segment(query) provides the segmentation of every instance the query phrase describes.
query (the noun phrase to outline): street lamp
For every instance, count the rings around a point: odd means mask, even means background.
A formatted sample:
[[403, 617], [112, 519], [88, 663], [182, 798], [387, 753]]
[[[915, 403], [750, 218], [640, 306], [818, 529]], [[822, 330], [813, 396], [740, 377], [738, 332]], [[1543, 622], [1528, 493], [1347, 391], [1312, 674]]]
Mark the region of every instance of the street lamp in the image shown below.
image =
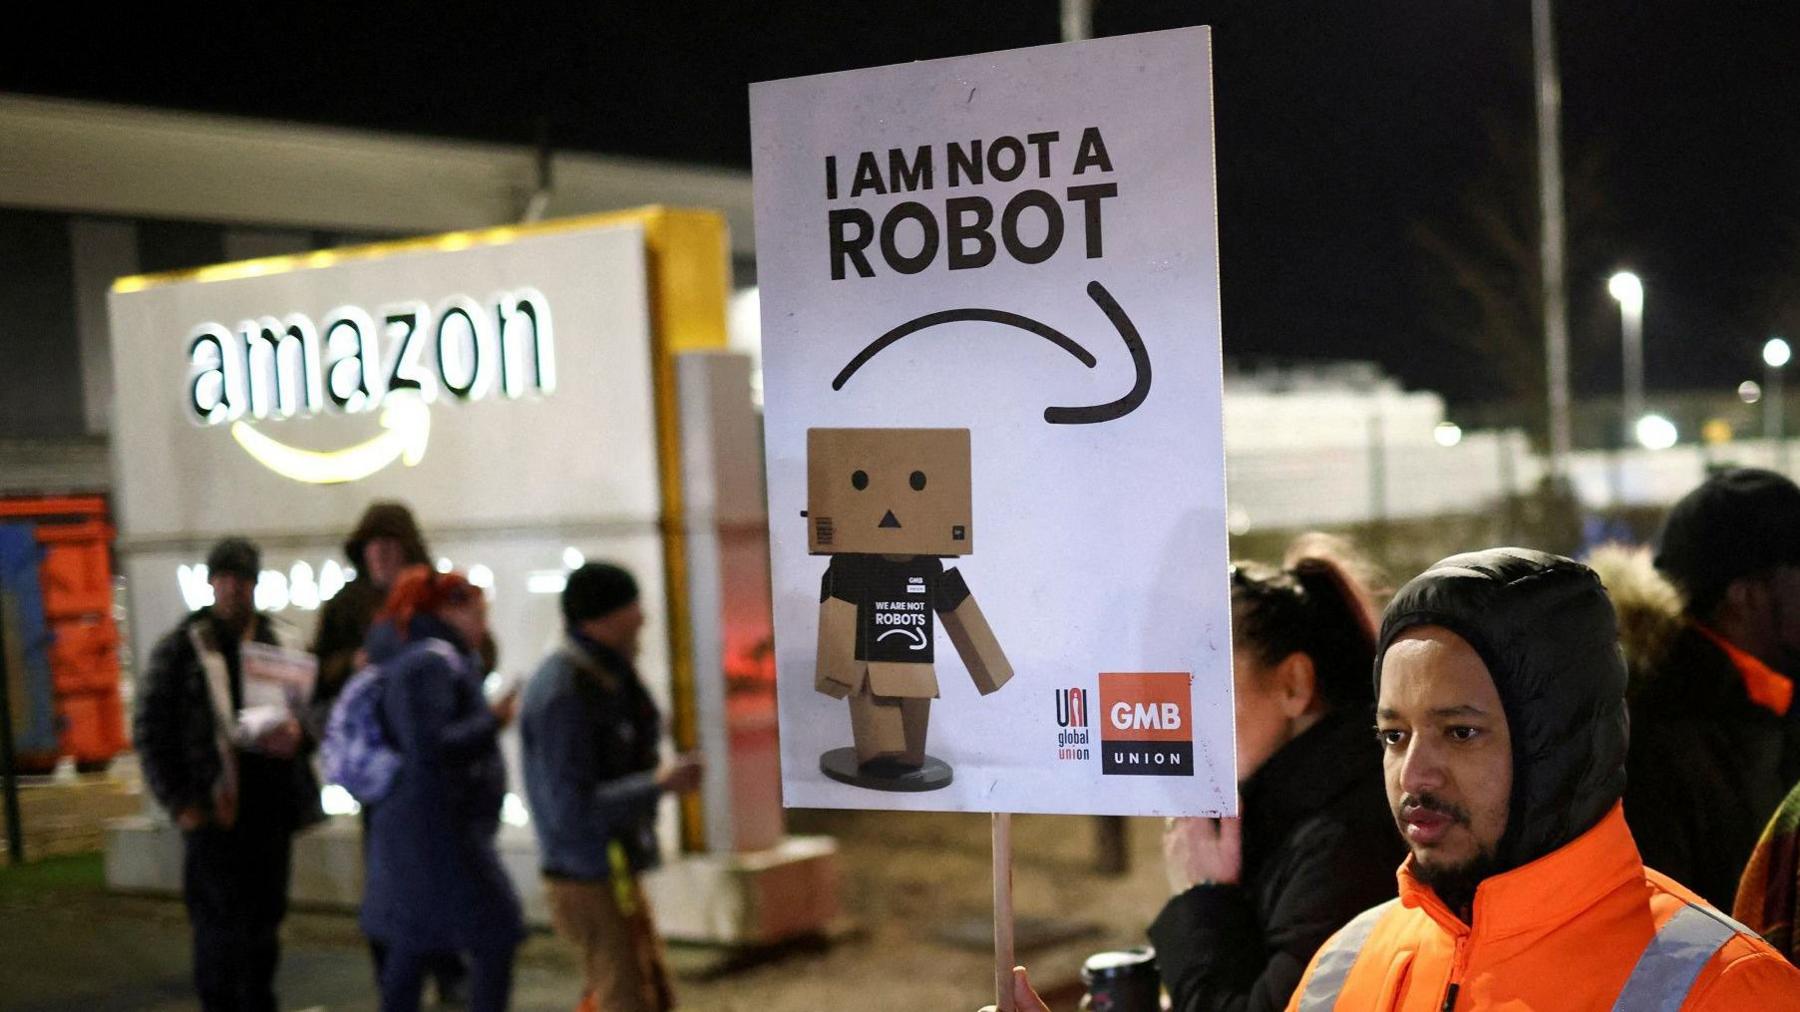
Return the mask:
[[1640, 277], [1629, 271], [1620, 271], [1609, 278], [1608, 291], [1619, 304], [1622, 324], [1622, 368], [1621, 433], [1624, 438], [1629, 439], [1637, 422], [1643, 415], [1644, 376], [1642, 330], [1644, 291]]
[[1766, 367], [1764, 388], [1765, 418], [1765, 437], [1775, 441], [1777, 469], [1786, 472], [1787, 457], [1785, 441], [1783, 434], [1783, 411], [1782, 368], [1790, 361], [1792, 354], [1789, 344], [1780, 336], [1772, 336], [1763, 347], [1763, 357]]
[[1655, 450], [1665, 450], [1674, 446], [1678, 440], [1678, 432], [1676, 426], [1666, 417], [1655, 414], [1647, 414], [1636, 420], [1635, 431], [1637, 442], [1646, 449]]

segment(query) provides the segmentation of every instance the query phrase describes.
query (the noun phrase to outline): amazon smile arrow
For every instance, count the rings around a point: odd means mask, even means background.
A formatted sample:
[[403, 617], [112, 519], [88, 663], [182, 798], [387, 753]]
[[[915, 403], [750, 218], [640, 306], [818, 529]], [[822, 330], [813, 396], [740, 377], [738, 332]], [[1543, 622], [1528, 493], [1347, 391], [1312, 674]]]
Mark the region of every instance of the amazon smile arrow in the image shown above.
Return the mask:
[[[1152, 378], [1151, 364], [1145, 345], [1136, 327], [1104, 286], [1097, 279], [1086, 286], [1087, 293], [1118, 332], [1132, 359], [1135, 369], [1135, 383], [1123, 397], [1103, 404], [1070, 407], [1048, 406], [1044, 412], [1045, 421], [1052, 424], [1092, 424], [1114, 420], [1132, 412], [1148, 397]], [[930, 313], [893, 328], [869, 344], [848, 362], [832, 381], [832, 388], [839, 391], [859, 369], [880, 352], [907, 336], [944, 323], [973, 321], [1000, 323], [1030, 332], [1054, 343], [1091, 369], [1097, 364], [1096, 358], [1077, 342], [1044, 323], [1016, 313], [984, 308], [963, 308]]]
[[241, 420], [232, 425], [231, 436], [257, 461], [283, 477], [310, 484], [334, 484], [358, 481], [382, 470], [398, 460], [408, 467], [416, 466], [425, 454], [430, 433], [430, 408], [415, 395], [391, 394], [378, 419], [384, 432], [368, 440], [339, 450], [317, 451], [291, 447], [273, 439]]

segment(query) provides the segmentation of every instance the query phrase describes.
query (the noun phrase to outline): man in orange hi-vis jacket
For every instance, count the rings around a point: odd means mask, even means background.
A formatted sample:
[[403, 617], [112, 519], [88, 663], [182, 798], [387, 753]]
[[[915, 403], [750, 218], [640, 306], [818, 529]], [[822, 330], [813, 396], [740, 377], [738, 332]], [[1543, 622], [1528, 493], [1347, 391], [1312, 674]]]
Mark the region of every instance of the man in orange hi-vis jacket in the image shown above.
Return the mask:
[[1386, 612], [1378, 653], [1377, 737], [1383, 750], [1389, 803], [1411, 852], [1399, 871], [1399, 898], [1367, 911], [1333, 936], [1315, 956], [1288, 1008], [1292, 1010], [1620, 1009], [1747, 1010], [1800, 1009], [1800, 972], [1747, 929], [1705, 904], [1694, 892], [1643, 864], [1621, 810], [1628, 732], [1624, 701], [1626, 671], [1617, 644], [1614, 612], [1594, 572], [1568, 559], [1520, 549], [1500, 549], [1446, 558], [1404, 587]]

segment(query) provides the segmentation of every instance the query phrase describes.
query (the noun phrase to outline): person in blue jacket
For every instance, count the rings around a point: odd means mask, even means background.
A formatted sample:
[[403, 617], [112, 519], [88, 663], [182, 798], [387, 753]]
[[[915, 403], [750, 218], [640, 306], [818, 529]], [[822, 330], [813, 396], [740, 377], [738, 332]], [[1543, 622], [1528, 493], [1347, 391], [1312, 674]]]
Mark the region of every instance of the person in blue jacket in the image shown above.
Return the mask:
[[520, 719], [526, 785], [539, 844], [546, 895], [557, 932], [577, 947], [586, 977], [581, 1008], [617, 1012], [660, 1012], [674, 1005], [654, 927], [637, 875], [659, 862], [654, 818], [661, 794], [695, 790], [702, 776], [698, 757], [687, 755], [665, 762], [660, 757], [661, 716], [633, 666], [644, 618], [634, 578], [618, 566], [592, 562], [570, 573], [561, 601], [567, 637], [530, 678]]
[[489, 705], [482, 692], [483, 667], [476, 652], [486, 636], [486, 601], [461, 573], [438, 573], [417, 565], [398, 578], [371, 633], [368, 655], [381, 668], [377, 718], [402, 763], [391, 790], [369, 810], [365, 893], [359, 921], [366, 935], [387, 952], [379, 976], [383, 1012], [409, 1012], [419, 1007], [424, 975], [435, 952], [458, 951], [469, 959], [468, 1007], [478, 1012], [507, 1008], [514, 953], [524, 934], [520, 904], [494, 846], [507, 779], [497, 737], [517, 706], [513, 695]]

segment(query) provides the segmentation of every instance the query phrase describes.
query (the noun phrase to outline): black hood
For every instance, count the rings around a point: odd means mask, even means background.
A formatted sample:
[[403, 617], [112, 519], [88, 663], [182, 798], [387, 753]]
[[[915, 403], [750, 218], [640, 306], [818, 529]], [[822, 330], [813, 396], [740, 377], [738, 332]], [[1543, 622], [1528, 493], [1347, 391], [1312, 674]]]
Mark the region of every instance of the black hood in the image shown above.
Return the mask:
[[1513, 760], [1513, 785], [1508, 823], [1497, 854], [1503, 870], [1518, 867], [1564, 846], [1599, 822], [1623, 795], [1628, 738], [1625, 661], [1619, 646], [1615, 612], [1596, 573], [1574, 560], [1526, 549], [1502, 548], [1453, 556], [1435, 564], [1400, 590], [1386, 611], [1379, 639], [1375, 676], [1379, 693], [1381, 659], [1398, 635], [1417, 626], [1439, 626], [1459, 635], [1479, 653], [1493, 678], [1509, 723]]

